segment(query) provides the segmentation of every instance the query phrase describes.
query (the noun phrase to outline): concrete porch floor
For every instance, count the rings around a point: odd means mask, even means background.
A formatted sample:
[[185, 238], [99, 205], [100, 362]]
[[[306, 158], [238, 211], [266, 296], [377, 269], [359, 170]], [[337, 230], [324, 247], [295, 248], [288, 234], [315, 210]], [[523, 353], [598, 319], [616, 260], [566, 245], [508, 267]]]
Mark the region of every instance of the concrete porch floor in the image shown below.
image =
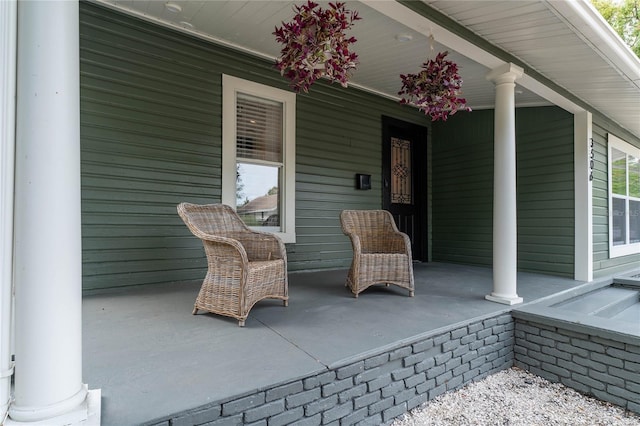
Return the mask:
[[[407, 291], [393, 286], [369, 288], [356, 299], [344, 286], [347, 270], [341, 270], [289, 274], [289, 307], [283, 307], [281, 301], [265, 300], [254, 306], [244, 328], [240, 328], [234, 319], [203, 313], [193, 316], [191, 312], [200, 282], [166, 284], [96, 292], [83, 297], [83, 379], [91, 389], [102, 389], [102, 425], [124, 425], [151, 424], [173, 414], [307, 375], [401, 342], [442, 329], [510, 311], [512, 307], [487, 301], [483, 297], [492, 291], [492, 270], [488, 268], [436, 263], [414, 264], [416, 290], [414, 298], [410, 298]], [[528, 304], [584, 284], [570, 279], [527, 273], [518, 273], [518, 293]]]

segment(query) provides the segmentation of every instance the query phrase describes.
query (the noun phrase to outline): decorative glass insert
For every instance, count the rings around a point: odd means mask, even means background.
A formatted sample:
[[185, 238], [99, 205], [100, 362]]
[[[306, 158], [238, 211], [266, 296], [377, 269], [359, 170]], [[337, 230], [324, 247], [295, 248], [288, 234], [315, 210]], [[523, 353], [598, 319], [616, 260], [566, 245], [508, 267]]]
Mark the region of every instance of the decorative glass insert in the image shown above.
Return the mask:
[[398, 204], [413, 204], [412, 191], [412, 172], [411, 141], [391, 137], [391, 202]]

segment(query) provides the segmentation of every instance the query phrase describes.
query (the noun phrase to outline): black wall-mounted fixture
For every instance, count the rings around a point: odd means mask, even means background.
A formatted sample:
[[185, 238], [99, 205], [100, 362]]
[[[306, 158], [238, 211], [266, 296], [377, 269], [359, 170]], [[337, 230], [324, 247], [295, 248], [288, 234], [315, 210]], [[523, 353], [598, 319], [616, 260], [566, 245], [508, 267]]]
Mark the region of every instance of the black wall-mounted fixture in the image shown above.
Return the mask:
[[355, 175], [356, 177], [356, 188], [362, 190], [370, 190], [371, 188], [371, 175], [369, 174], [359, 174], [359, 173]]

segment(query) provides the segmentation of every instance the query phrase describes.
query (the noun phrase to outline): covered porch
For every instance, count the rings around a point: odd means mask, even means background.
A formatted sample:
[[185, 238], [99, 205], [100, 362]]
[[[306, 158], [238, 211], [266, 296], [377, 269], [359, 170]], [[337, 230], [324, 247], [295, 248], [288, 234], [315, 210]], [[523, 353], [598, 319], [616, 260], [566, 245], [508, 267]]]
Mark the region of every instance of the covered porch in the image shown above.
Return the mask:
[[[426, 347], [437, 363], [410, 380], [424, 380], [422, 395], [410, 393], [400, 405], [404, 410], [433, 396], [511, 365], [513, 357], [513, 326], [499, 324], [494, 318], [507, 318], [512, 307], [484, 300], [492, 285], [492, 270], [488, 268], [437, 263], [415, 263], [416, 294], [413, 298], [397, 287], [372, 287], [356, 299], [344, 286], [347, 270], [290, 273], [290, 303], [286, 308], [277, 300], [260, 302], [252, 310], [244, 328], [240, 328], [234, 319], [207, 314], [190, 315], [200, 282], [189, 282], [94, 292], [83, 297], [83, 379], [102, 392], [102, 425], [159, 424], [165, 425], [196, 424], [218, 421], [228, 424], [250, 423], [261, 416], [269, 417], [269, 423], [326, 421], [331, 416], [353, 416], [352, 421], [386, 422], [397, 415], [393, 405], [385, 395], [407, 368], [417, 370], [411, 363], [428, 362], [425, 352], [410, 354], [408, 348]], [[518, 276], [518, 290], [526, 304], [575, 288], [584, 283], [570, 279], [522, 272]], [[383, 368], [375, 372], [376, 380], [394, 374], [372, 398], [367, 392], [373, 385], [364, 386], [368, 367]], [[330, 377], [322, 389], [313, 390], [312, 380], [322, 382], [322, 377]], [[292, 395], [301, 395], [300, 406], [292, 409]], [[444, 347], [442, 355], [433, 351], [434, 342]], [[493, 355], [488, 350], [497, 344], [503, 349]], [[274, 395], [287, 395], [286, 406]], [[434, 377], [441, 361], [443, 372]], [[377, 362], [383, 355], [386, 363]], [[455, 355], [446, 355], [449, 348]], [[348, 418], [340, 424], [350, 424]]]
[[[556, 40], [540, 30], [532, 33], [536, 45], [555, 54], [542, 58], [528, 51], [528, 37], [514, 47], [478, 30], [444, 2], [356, 2], [370, 26], [360, 35], [363, 66], [348, 95], [325, 83], [299, 98], [295, 147], [295, 219], [295, 270], [323, 269], [327, 272], [291, 273], [289, 308], [276, 301], [257, 305], [243, 330], [232, 319], [190, 314], [198, 283], [201, 249], [174, 214], [180, 201], [218, 202], [228, 180], [221, 171], [224, 141], [220, 117], [233, 110], [224, 109], [222, 76], [233, 75], [275, 87], [287, 87], [272, 66], [273, 46], [265, 50], [251, 41], [271, 32], [273, 24], [265, 20], [264, 32], [252, 25], [245, 41], [230, 42], [174, 13], [182, 9], [218, 29], [214, 16], [227, 23], [234, 33], [251, 21], [237, 13], [238, 26], [226, 12], [195, 13], [193, 5], [224, 6], [224, 2], [182, 2], [165, 11], [165, 2], [112, 1], [40, 3], [8, 1], [0, 9], [7, 60], [1, 70], [8, 89], [3, 93], [2, 174], [2, 274], [0, 298], [0, 419], [8, 414], [11, 423], [89, 424], [92, 417], [105, 424], [333, 424], [384, 424], [428, 398], [512, 365], [514, 329], [509, 307], [484, 299], [490, 292], [509, 303], [529, 303], [592, 280], [594, 269], [604, 275], [611, 264], [604, 242], [608, 235], [592, 212], [602, 210], [606, 185], [606, 132], [619, 131], [637, 144], [637, 67], [581, 2], [532, 1], [496, 18], [489, 28], [500, 28], [507, 42], [514, 37], [503, 25], [505, 17], [528, 20], [532, 11], [557, 29], [567, 43], [559, 52]], [[430, 125], [427, 201], [431, 207], [424, 220], [434, 232], [428, 242], [437, 252], [428, 258], [456, 262], [494, 264], [494, 269], [432, 263], [416, 264], [416, 298], [396, 289], [371, 289], [356, 300], [344, 288], [345, 267], [351, 252], [335, 221], [339, 208], [380, 208], [380, 190], [361, 192], [353, 187], [353, 173], [371, 172], [374, 188], [382, 188], [380, 116], [392, 116], [419, 124], [425, 117], [396, 102], [398, 68], [384, 71], [389, 87], [371, 83], [381, 67], [366, 64], [366, 55], [396, 66], [423, 60], [430, 36], [434, 36], [439, 50], [449, 49], [469, 75], [465, 90], [474, 107], [473, 123], [487, 130], [480, 138], [474, 130], [452, 145], [450, 127]], [[549, 132], [524, 140], [525, 158], [516, 169], [514, 130], [527, 134], [525, 126], [515, 128], [515, 107], [545, 108], [561, 118], [555, 129], [537, 108], [525, 124]], [[227, 2], [244, 6], [249, 16], [266, 16], [257, 8], [279, 2]], [[515, 268], [574, 276], [579, 281], [518, 272]], [[289, 4], [268, 14], [278, 24], [290, 10]], [[596, 149], [595, 193], [589, 167]], [[470, 15], [494, 19], [481, 6]], [[611, 82], [610, 96], [600, 96], [605, 81]], [[574, 34], [575, 29], [592, 28], [597, 34]], [[395, 45], [408, 34], [416, 44]], [[316, 126], [318, 122], [344, 122], [344, 126]], [[592, 111], [600, 125], [592, 132]], [[632, 108], [619, 110], [627, 98]], [[464, 176], [460, 164], [472, 165]], [[121, 287], [89, 293], [87, 289]], [[94, 399], [103, 405], [92, 413]], [[149, 15], [145, 6], [161, 8]]]

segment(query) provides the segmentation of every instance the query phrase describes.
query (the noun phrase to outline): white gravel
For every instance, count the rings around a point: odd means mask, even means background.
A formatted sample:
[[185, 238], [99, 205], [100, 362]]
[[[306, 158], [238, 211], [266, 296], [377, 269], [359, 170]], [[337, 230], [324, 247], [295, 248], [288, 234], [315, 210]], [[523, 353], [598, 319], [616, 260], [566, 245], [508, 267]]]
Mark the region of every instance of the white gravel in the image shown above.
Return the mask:
[[472, 383], [456, 391], [441, 395], [395, 420], [391, 426], [421, 426], [425, 425], [442, 426], [460, 425], [547, 426], [565, 425], [578, 426], [640, 426], [640, 416], [614, 405], [585, 396], [561, 384], [552, 383], [521, 369], [514, 367], [489, 376], [481, 381]]

